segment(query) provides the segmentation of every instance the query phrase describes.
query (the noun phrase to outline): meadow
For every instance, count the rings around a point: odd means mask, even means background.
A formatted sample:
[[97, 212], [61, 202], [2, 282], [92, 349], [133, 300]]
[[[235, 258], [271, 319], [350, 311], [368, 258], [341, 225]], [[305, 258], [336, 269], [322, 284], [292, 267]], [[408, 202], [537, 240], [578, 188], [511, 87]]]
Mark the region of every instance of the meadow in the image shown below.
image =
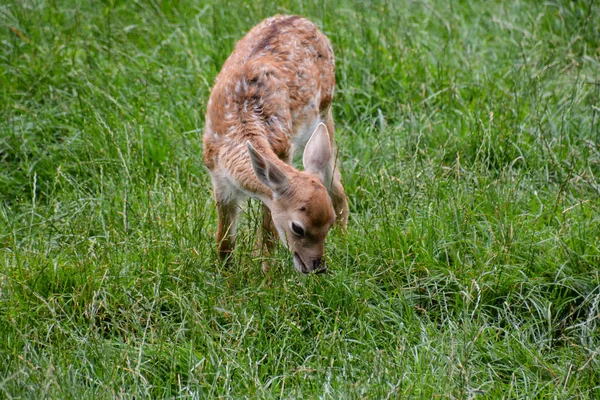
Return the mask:
[[[0, 398], [459, 398], [600, 398], [600, 4], [595, 1], [470, 1], [410, 0], [150, 1], [7, 0], [0, 5]], [[275, 252], [272, 272], [266, 277], [252, 251], [257, 236], [259, 205], [249, 201], [239, 231], [233, 265], [228, 270], [219, 263], [215, 245], [216, 215], [209, 176], [201, 160], [205, 107], [213, 80], [237, 40], [264, 17], [277, 14], [300, 14], [316, 22], [332, 41], [337, 62], [334, 110], [339, 163], [352, 212], [346, 234], [332, 229], [327, 240], [328, 274], [299, 276], [285, 248]]]

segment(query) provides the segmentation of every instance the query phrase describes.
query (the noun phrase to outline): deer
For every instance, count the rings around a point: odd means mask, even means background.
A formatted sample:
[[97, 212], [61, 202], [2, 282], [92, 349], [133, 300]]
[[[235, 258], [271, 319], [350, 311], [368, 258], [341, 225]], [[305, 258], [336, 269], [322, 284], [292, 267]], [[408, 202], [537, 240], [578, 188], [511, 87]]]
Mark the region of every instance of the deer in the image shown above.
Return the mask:
[[[299, 16], [274, 16], [259, 23], [238, 41], [215, 80], [207, 105], [203, 138], [203, 159], [211, 177], [218, 218], [216, 240], [220, 259], [228, 265], [235, 245], [236, 225], [242, 201], [249, 197], [261, 200], [263, 212], [261, 248], [268, 256], [277, 244], [277, 237], [292, 254], [295, 269], [303, 274], [324, 272], [327, 267], [324, 256], [326, 236], [336, 221], [345, 233], [349, 214], [348, 202], [336, 162], [332, 110], [335, 82], [335, 61], [330, 40], [309, 20]], [[303, 171], [293, 167], [293, 161], [301, 155]], [[265, 273], [269, 270], [269, 262], [265, 261], [262, 266]]]

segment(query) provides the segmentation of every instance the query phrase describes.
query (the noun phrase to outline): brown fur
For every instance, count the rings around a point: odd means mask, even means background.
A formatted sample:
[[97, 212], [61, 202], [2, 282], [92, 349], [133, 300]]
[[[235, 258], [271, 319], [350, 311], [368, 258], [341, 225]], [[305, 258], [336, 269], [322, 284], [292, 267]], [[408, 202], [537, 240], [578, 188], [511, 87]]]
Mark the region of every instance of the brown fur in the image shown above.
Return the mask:
[[[323, 257], [325, 237], [335, 218], [345, 227], [348, 214], [348, 207], [339, 172], [334, 163], [334, 128], [331, 110], [335, 83], [333, 50], [329, 41], [309, 20], [296, 16], [276, 16], [263, 21], [238, 42], [217, 78], [208, 103], [204, 139], [204, 161], [211, 173], [219, 215], [219, 226], [217, 237], [221, 256], [226, 258], [234, 246], [235, 224], [239, 202], [245, 195], [259, 198], [266, 206], [264, 229], [279, 237], [299, 258], [294, 264], [303, 272], [324, 268]], [[305, 150], [305, 170], [308, 162], [308, 171], [298, 171], [290, 165], [295, 152]], [[306, 235], [300, 239], [292, 230], [291, 225], [294, 221], [304, 227]], [[315, 139], [310, 146], [306, 144], [313, 135]], [[270, 213], [273, 223], [267, 223]]]

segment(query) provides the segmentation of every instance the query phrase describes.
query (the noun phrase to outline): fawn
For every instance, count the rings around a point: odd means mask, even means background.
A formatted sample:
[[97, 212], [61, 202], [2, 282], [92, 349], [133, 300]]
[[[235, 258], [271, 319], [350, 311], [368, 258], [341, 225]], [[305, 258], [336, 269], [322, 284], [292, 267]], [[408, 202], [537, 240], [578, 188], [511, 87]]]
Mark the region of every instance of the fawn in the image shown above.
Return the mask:
[[[237, 43], [233, 52], [226, 61], [213, 86], [207, 107], [204, 137], [204, 162], [211, 174], [218, 214], [218, 226], [216, 238], [221, 259], [227, 261], [235, 243], [236, 220], [239, 212], [240, 202], [248, 196], [261, 199], [263, 210], [262, 246], [269, 252], [276, 243], [276, 235], [292, 253], [295, 267], [300, 273], [325, 272], [324, 249], [325, 237], [336, 220], [345, 229], [348, 217], [348, 205], [340, 174], [335, 164], [334, 147], [334, 125], [331, 109], [335, 83], [333, 50], [327, 37], [309, 20], [296, 16], [275, 16], [262, 21]], [[305, 171], [299, 171], [291, 165], [295, 154], [301, 154]], [[263, 263], [263, 270], [267, 271], [269, 263]]]

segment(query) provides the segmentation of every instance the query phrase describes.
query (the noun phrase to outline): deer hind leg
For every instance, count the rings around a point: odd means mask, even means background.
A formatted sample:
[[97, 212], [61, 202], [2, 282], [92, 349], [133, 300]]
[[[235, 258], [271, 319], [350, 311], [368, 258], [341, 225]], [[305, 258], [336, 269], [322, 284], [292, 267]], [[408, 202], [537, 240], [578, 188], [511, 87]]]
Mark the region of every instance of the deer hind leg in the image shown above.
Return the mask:
[[[336, 215], [336, 222], [342, 229], [346, 229], [349, 212], [349, 208], [344, 188], [341, 181], [341, 174], [336, 164], [337, 155], [335, 152], [333, 158], [332, 156], [332, 164], [331, 168], [333, 169], [332, 180], [330, 191], [330, 194]], [[329, 109], [325, 122], [330, 138], [332, 148], [335, 151], [334, 130], [334, 124], [331, 109]]]
[[268, 260], [277, 244], [278, 238], [278, 233], [273, 221], [271, 213], [268, 207], [264, 204], [262, 204], [263, 217], [261, 233], [260, 242], [261, 249], [265, 258], [262, 264], [262, 269], [265, 274], [269, 271], [270, 265]]

